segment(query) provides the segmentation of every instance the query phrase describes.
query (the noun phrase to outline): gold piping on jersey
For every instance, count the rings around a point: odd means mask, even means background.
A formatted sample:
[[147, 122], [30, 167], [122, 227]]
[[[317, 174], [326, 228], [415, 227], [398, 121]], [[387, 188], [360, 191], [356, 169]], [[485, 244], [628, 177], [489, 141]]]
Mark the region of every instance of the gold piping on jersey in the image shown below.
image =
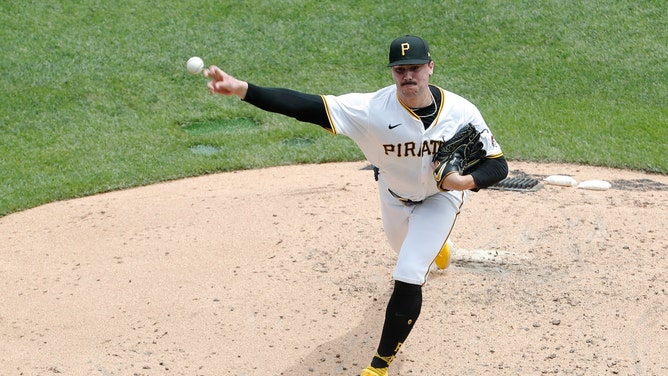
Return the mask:
[[[433, 121], [429, 126], [430, 128], [434, 124], [436, 124], [445, 105], [445, 93], [443, 89], [435, 85], [429, 85], [429, 87], [433, 87], [437, 89], [440, 93], [440, 103], [438, 106], [438, 111]], [[402, 102], [400, 98], [397, 90], [395, 93], [400, 104], [416, 119], [421, 121], [420, 116], [415, 113], [411, 108]]]
[[445, 106], [446, 99], [445, 92], [441, 87], [435, 86], [439, 91], [441, 95], [439, 109], [438, 107], [438, 112], [434, 120], [430, 126], [431, 128], [431, 125], [436, 124], [440, 116], [441, 112]]
[[334, 123], [331, 116], [330, 111], [327, 100], [326, 99], [324, 95], [320, 95], [324, 104], [326, 113], [329, 121], [330, 127], [330, 129], [324, 128], [326, 131], [334, 135], [338, 134], [338, 132]]
[[413, 117], [417, 120], [420, 120], [420, 118], [410, 107], [403, 103], [400, 97], [399, 98], [399, 94], [398, 89], [396, 92], [395, 90], [395, 94], [397, 98], [397, 99], [404, 109], [406, 109], [411, 115]]

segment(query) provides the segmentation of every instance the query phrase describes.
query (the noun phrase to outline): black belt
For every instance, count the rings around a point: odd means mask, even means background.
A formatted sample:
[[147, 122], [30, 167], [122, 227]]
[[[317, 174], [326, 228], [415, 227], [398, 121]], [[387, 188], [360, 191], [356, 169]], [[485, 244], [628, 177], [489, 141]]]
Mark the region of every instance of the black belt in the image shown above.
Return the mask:
[[[407, 206], [412, 206], [420, 204], [425, 200], [415, 201], [401, 197], [388, 188], [389, 193]], [[375, 166], [373, 166], [374, 176], [375, 180], [378, 181], [379, 174], [379, 170], [380, 169]]]
[[400, 201], [405, 205], [408, 206], [412, 206], [417, 205], [423, 203], [424, 200], [416, 201], [405, 198], [402, 197], [393, 192], [392, 190], [388, 188], [389, 193]]

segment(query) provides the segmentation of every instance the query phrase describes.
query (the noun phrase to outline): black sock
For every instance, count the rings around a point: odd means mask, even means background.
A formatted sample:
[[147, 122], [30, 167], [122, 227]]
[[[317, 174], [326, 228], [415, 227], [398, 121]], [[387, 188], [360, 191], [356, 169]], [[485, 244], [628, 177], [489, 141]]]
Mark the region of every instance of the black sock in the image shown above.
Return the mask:
[[408, 336], [413, 327], [415, 322], [420, 314], [422, 302], [422, 286], [395, 281], [394, 289], [387, 306], [384, 325], [376, 354], [371, 362], [371, 366], [378, 368], [384, 368], [389, 366], [397, 352]]

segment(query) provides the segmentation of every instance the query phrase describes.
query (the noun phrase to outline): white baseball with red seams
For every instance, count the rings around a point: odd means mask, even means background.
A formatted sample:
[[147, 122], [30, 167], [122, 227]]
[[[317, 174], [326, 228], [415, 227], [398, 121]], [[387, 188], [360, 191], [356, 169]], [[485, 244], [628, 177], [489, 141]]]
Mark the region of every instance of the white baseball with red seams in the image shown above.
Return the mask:
[[194, 56], [189, 59], [186, 64], [186, 67], [189, 72], [193, 74], [198, 74], [202, 71], [204, 67], [204, 63], [202, 59], [200, 57]]

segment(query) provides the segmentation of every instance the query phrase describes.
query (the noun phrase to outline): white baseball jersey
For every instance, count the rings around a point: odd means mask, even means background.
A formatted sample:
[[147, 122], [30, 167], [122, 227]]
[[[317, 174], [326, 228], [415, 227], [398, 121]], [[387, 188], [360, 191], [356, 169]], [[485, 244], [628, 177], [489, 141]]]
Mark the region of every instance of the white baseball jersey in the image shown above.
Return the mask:
[[450, 138], [461, 128], [471, 123], [480, 131], [484, 131], [480, 136], [489, 157], [500, 155], [501, 149], [494, 139], [478, 109], [470, 102], [458, 95], [441, 89], [441, 103], [437, 117], [432, 125], [426, 129], [420, 119], [414, 112], [399, 101], [396, 91], [396, 85], [391, 85], [374, 93], [358, 94], [348, 94], [340, 96], [324, 96], [329, 118], [334, 133], [346, 135], [355, 141], [369, 162], [380, 169], [380, 176], [392, 191], [405, 198], [418, 201], [439, 192], [434, 180], [432, 158], [441, 142]]
[[[438, 113], [433, 123], [425, 129], [420, 117], [399, 101], [395, 84], [371, 93], [355, 93], [338, 96], [327, 95], [323, 97], [333, 133], [348, 136], [357, 144], [369, 162], [379, 169], [379, 191], [385, 231], [392, 247], [400, 254], [394, 274], [395, 279], [408, 283], [423, 284], [431, 264], [447, 239], [466, 196], [465, 192], [451, 191], [443, 192], [438, 189], [433, 176], [434, 166], [432, 160], [441, 142], [449, 139], [460, 129], [470, 123], [482, 132], [481, 138], [488, 157], [501, 156], [502, 152], [479, 111], [472, 103], [458, 95], [441, 89], [441, 100]], [[405, 206], [396, 196], [414, 201], [424, 201], [421, 205]]]

